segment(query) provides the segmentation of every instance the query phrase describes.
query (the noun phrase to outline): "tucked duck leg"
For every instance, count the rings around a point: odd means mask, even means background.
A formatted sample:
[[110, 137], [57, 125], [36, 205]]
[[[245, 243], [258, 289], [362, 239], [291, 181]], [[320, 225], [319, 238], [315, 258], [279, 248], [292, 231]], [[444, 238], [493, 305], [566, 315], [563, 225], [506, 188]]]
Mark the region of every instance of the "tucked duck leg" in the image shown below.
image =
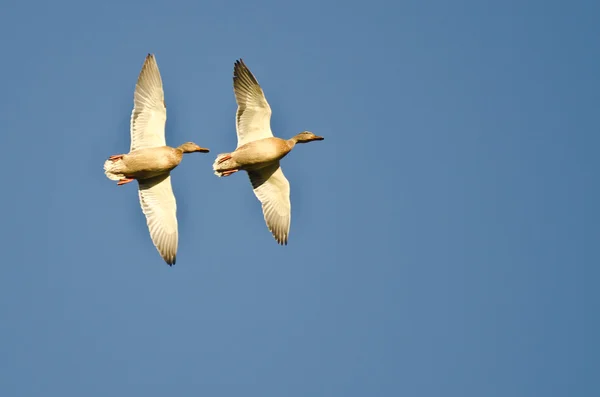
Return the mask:
[[234, 170], [223, 171], [222, 174], [222, 176], [227, 177], [225, 176], [229, 176], [234, 173], [238, 171], [238, 169], [234, 169]]
[[122, 154], [120, 155], [114, 155], [109, 157], [109, 160], [114, 161], [112, 162], [122, 159], [124, 155]]
[[118, 186], [126, 184], [131, 182], [135, 180], [136, 179], [130, 178], [122, 178], [124, 179], [120, 179], [117, 184]]
[[221, 164], [223, 162], [228, 160], [232, 158], [230, 154], [226, 154], [228, 155], [225, 155], [218, 160], [217, 164]]

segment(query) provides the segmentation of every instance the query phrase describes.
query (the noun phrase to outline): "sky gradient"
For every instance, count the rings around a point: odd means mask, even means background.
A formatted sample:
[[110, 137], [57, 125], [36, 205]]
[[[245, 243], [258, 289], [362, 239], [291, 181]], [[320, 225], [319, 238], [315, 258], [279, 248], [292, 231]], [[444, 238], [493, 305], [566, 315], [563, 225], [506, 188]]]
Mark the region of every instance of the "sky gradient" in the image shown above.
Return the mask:
[[[0, 396], [8, 396], [314, 396], [474, 396], [600, 396], [598, 377], [600, 193], [598, 186], [600, 31], [598, 2], [510, 1], [494, 5], [471, 1], [392, 2], [274, 1], [149, 1], [59, 2], [6, 2], [0, 15], [3, 91], [0, 101], [0, 165], [4, 171], [0, 233], [4, 253], [0, 281]], [[129, 149], [129, 121], [136, 78], [147, 53], [155, 53], [163, 79], [167, 109], [166, 142], [173, 146], [192, 140], [212, 153], [187, 155], [171, 177], [177, 201], [180, 239], [176, 266], [166, 266], [151, 243], [134, 184], [118, 187], [103, 175], [103, 160]], [[217, 154], [235, 149], [235, 101], [232, 89], [233, 61], [242, 57], [261, 85], [273, 111], [271, 123], [274, 135], [286, 138], [308, 129], [326, 140], [299, 146], [281, 162], [291, 186], [292, 218], [289, 246], [278, 246], [267, 230], [246, 174], [217, 179], [210, 168]]]

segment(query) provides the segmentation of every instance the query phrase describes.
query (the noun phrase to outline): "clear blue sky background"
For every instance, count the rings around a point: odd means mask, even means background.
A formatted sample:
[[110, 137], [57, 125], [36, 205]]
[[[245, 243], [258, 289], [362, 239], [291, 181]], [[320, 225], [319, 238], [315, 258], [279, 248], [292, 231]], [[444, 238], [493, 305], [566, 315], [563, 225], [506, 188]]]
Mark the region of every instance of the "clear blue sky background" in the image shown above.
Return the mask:
[[[0, 99], [0, 166], [3, 170], [0, 291], [0, 396], [432, 396], [600, 396], [598, 380], [599, 203], [600, 5], [597, 1], [505, 1], [494, 4], [474, 1], [203, 1], [3, 1], [0, 17], [2, 92]], [[108, 156], [129, 150], [129, 121], [135, 82], [147, 52], [155, 53], [162, 73], [168, 110], [167, 142], [175, 146], [190, 139], [213, 150], [209, 155], [189, 155], [173, 173], [180, 232], [177, 266], [167, 267], [152, 246], [133, 184], [119, 187], [105, 178], [101, 166]], [[283, 138], [308, 128], [327, 139], [298, 147], [282, 163], [291, 185], [293, 216], [289, 246], [279, 247], [266, 228], [246, 174], [219, 179], [211, 171], [215, 155], [235, 149], [233, 62], [241, 56], [260, 80], [273, 110], [272, 129]]]

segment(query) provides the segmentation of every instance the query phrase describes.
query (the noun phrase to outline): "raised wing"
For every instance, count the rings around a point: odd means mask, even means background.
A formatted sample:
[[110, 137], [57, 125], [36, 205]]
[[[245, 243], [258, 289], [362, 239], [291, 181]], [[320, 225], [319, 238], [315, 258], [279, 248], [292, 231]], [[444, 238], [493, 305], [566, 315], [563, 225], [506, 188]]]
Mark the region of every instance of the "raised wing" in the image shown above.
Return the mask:
[[160, 74], [154, 55], [148, 54], [137, 81], [134, 97], [134, 108], [132, 112], [130, 123], [131, 144], [130, 151], [149, 147], [166, 146], [165, 135], [166, 111], [162, 81]]
[[261, 203], [265, 221], [267, 226], [278, 243], [282, 245], [287, 244], [290, 227], [291, 219], [290, 186], [280, 167], [278, 162], [272, 165], [256, 171], [248, 171], [255, 195]]
[[257, 80], [249, 70], [241, 59], [235, 62], [233, 82], [235, 96], [238, 107], [236, 114], [236, 128], [238, 139], [238, 147], [249, 142], [273, 136], [270, 126], [271, 109]]
[[175, 264], [178, 245], [178, 230], [176, 214], [176, 201], [172, 189], [170, 175], [166, 174], [150, 179], [139, 181], [139, 197], [142, 210], [146, 217], [151, 238], [155, 246], [167, 264], [171, 265]]

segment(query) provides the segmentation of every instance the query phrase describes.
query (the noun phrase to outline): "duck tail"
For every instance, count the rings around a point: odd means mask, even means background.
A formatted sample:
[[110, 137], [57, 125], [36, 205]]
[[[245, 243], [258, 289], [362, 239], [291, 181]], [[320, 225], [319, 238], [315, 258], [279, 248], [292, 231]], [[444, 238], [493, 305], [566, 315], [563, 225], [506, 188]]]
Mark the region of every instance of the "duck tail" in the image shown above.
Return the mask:
[[222, 162], [220, 162], [222, 158], [229, 155], [232, 153], [223, 153], [218, 155], [214, 163], [213, 164], [213, 168], [214, 172], [218, 177], [222, 177], [224, 172], [231, 168], [231, 159], [226, 160]]
[[104, 164], [104, 170], [107, 177], [111, 180], [119, 180], [125, 178], [125, 175], [121, 172], [123, 163], [122, 159], [115, 160], [107, 159]]

